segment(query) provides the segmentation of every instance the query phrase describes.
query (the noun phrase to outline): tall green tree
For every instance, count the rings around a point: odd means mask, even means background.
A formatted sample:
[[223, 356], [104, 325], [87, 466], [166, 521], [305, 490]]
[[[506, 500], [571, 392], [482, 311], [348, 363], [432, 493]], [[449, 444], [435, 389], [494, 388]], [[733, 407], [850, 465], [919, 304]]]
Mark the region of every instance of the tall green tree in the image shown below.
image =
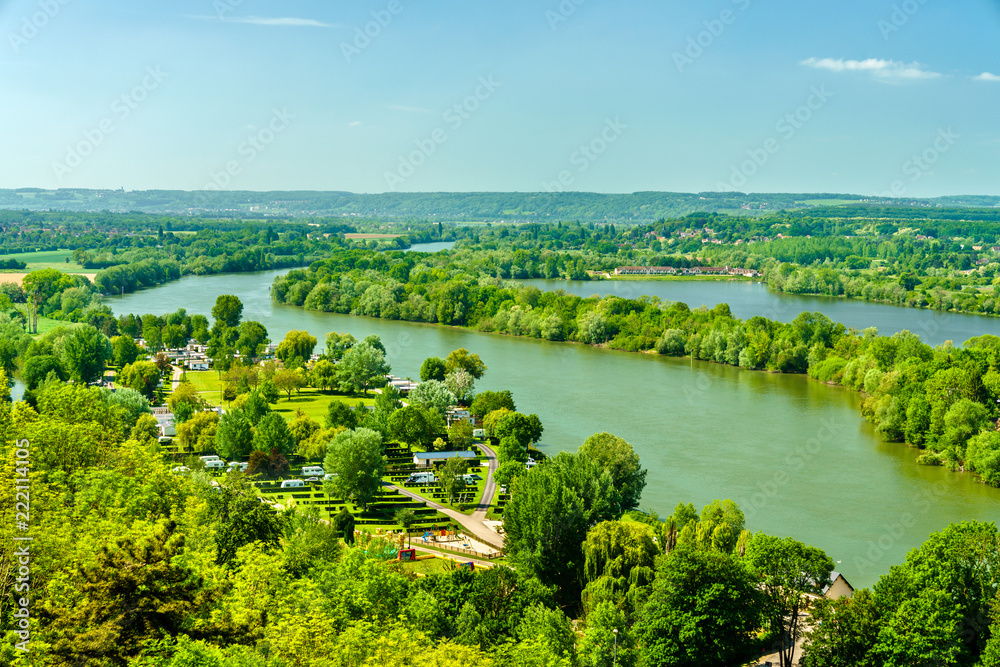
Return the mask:
[[359, 428], [352, 431], [345, 431], [338, 434], [329, 445], [324, 464], [325, 471], [334, 476], [323, 484], [330, 497], [348, 499], [365, 508], [373, 501], [381, 487], [381, 478], [385, 471], [387, 463], [383, 454], [382, 437], [378, 432], [365, 428]]
[[153, 315], [148, 314], [142, 316], [142, 334], [146, 349], [153, 353], [159, 352], [162, 348], [162, 324], [159, 318]]
[[33, 390], [46, 380], [50, 373], [54, 375], [58, 380], [62, 381], [66, 379], [66, 373], [58, 357], [50, 354], [42, 354], [29, 357], [25, 362], [22, 377], [28, 390]]
[[583, 584], [584, 555], [582, 545], [590, 528], [600, 522], [619, 518], [615, 511], [619, 504], [611, 477], [587, 457], [562, 452], [554, 458], [539, 464], [528, 474], [516, 478], [510, 499], [504, 511], [505, 551], [518, 568], [537, 576], [544, 584], [559, 587], [561, 599], [578, 601]]
[[446, 364], [444, 360], [438, 357], [428, 357], [422, 363], [420, 369], [420, 379], [424, 382], [431, 380], [444, 381], [446, 376]]
[[805, 611], [809, 595], [821, 593], [823, 588], [830, 584], [830, 574], [834, 567], [833, 561], [820, 549], [808, 546], [791, 538], [780, 538], [756, 532], [750, 539], [746, 547], [744, 561], [749, 569], [757, 576], [767, 600], [767, 616], [773, 635], [782, 642], [779, 654], [782, 667], [792, 667], [795, 647], [802, 634], [801, 613]]
[[135, 390], [141, 393], [149, 399], [153, 398], [161, 376], [159, 369], [150, 361], [136, 361], [135, 363], [125, 366], [118, 374], [116, 382]]
[[369, 388], [375, 384], [377, 380], [390, 372], [391, 368], [386, 360], [384, 352], [365, 340], [349, 349], [345, 354], [339, 365], [339, 378], [342, 390], [347, 391], [353, 389], [363, 390], [366, 396]]
[[219, 295], [211, 311], [212, 316], [216, 319], [216, 326], [220, 326], [228, 328], [235, 328], [239, 326], [241, 319], [244, 306], [238, 297], [231, 295]]
[[583, 604], [588, 613], [604, 602], [610, 602], [622, 610], [632, 619], [648, 598], [655, 576], [655, 563], [659, 552], [652, 527], [633, 521], [605, 521], [591, 528], [583, 545], [585, 585], [583, 593]]
[[342, 427], [351, 430], [358, 426], [358, 417], [356, 411], [347, 404], [338, 400], [334, 400], [329, 403], [325, 421], [327, 426], [331, 428]]
[[235, 342], [234, 347], [240, 354], [244, 364], [249, 364], [254, 359], [258, 358], [263, 352], [270, 340], [266, 329], [261, 323], [254, 321], [244, 321], [239, 326], [239, 336]]
[[112, 347], [112, 358], [114, 365], [121, 367], [133, 363], [139, 356], [141, 351], [133, 338], [127, 335], [120, 335], [110, 339]]
[[464, 477], [466, 473], [468, 464], [466, 460], [457, 457], [448, 459], [445, 463], [439, 470], [439, 484], [447, 495], [449, 504], [454, 503], [454, 498], [465, 489], [466, 485]]
[[621, 497], [623, 512], [637, 508], [646, 483], [646, 470], [641, 467], [638, 455], [627, 441], [607, 432], [591, 435], [584, 443], [579, 451], [593, 460], [603, 469], [609, 472]]
[[99, 664], [124, 665], [141, 652], [145, 643], [170, 639], [193, 627], [189, 624], [198, 607], [199, 591], [203, 587], [198, 573], [179, 563], [177, 557], [184, 552], [185, 540], [177, 524], [172, 521], [158, 526], [150, 537], [143, 538], [130, 535], [118, 538], [115, 544], [102, 546], [90, 561], [77, 568], [71, 581], [55, 581], [57, 594], [41, 597], [39, 614], [49, 619], [48, 648], [52, 655], [65, 664]]
[[241, 481], [214, 487], [220, 490], [209, 497], [215, 525], [216, 562], [221, 565], [229, 564], [236, 556], [239, 548], [256, 542], [266, 550], [278, 549], [284, 528], [282, 518], [256, 496], [246, 481]]
[[470, 409], [473, 414], [483, 417], [494, 411], [502, 408], [513, 412], [516, 410], [512, 394], [509, 390], [497, 391], [488, 391], [478, 393], [472, 403]]
[[285, 392], [289, 401], [291, 398], [291, 392], [299, 390], [306, 385], [307, 380], [300, 370], [294, 370], [286, 368], [278, 371], [274, 374], [273, 383], [277, 390]]
[[319, 359], [314, 365], [309, 375], [309, 379], [312, 385], [322, 391], [326, 391], [333, 388], [337, 385], [337, 368], [333, 363], [326, 359]]
[[761, 621], [764, 602], [753, 573], [735, 556], [715, 550], [704, 550], [691, 545], [683, 545], [671, 552], [660, 563], [651, 595], [639, 615], [634, 629], [640, 648], [640, 667], [655, 667], [669, 665], [675, 667], [726, 667], [747, 662], [751, 657], [756, 644], [755, 634]]
[[410, 392], [409, 399], [411, 403], [430, 410], [434, 410], [443, 416], [450, 406], [454, 405], [457, 399], [444, 382], [430, 380], [420, 383]]
[[243, 410], [239, 409], [232, 409], [225, 413], [219, 421], [215, 438], [216, 449], [222, 457], [232, 460], [244, 460], [252, 450], [254, 432], [252, 423]]
[[464, 369], [476, 380], [481, 379], [487, 368], [486, 364], [481, 360], [478, 354], [470, 353], [466, 348], [459, 348], [449, 354], [445, 362], [446, 369], [446, 373], [451, 373], [459, 369]]
[[356, 344], [357, 340], [352, 334], [348, 333], [331, 332], [327, 334], [325, 341], [325, 352], [327, 356], [336, 361], [340, 360], [347, 351]]
[[427, 418], [424, 410], [411, 404], [395, 411], [389, 418], [389, 425], [391, 436], [398, 441], [412, 446], [417, 445], [426, 446], [432, 443], [436, 434], [433, 429], [433, 425]]
[[297, 368], [303, 366], [310, 358], [318, 340], [306, 331], [290, 330], [277, 348], [275, 354], [288, 368]]
[[263, 417], [254, 430], [252, 441], [253, 450], [268, 452], [276, 450], [286, 456], [293, 452], [295, 443], [288, 425], [283, 416], [272, 411]]

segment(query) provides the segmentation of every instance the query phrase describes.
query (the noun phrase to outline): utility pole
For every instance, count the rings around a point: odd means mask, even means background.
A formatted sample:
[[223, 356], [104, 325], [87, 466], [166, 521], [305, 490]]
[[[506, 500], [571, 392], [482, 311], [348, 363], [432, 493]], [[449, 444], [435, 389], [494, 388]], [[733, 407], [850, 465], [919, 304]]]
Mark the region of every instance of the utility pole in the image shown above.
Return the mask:
[[613, 665], [613, 667], [616, 667], [617, 655], [617, 644], [618, 628], [613, 628], [614, 642]]

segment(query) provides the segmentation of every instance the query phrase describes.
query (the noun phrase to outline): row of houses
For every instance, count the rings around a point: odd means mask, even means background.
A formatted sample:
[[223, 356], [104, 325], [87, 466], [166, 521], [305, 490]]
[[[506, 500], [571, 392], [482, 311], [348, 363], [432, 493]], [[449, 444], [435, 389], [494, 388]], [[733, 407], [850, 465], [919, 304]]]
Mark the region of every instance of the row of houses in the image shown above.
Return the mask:
[[724, 275], [750, 277], [758, 277], [762, 274], [754, 269], [747, 269], [735, 267], [703, 267], [681, 268], [662, 266], [627, 266], [615, 268], [615, 275], [619, 276], [626, 275], [680, 275], [684, 276], [697, 275]]

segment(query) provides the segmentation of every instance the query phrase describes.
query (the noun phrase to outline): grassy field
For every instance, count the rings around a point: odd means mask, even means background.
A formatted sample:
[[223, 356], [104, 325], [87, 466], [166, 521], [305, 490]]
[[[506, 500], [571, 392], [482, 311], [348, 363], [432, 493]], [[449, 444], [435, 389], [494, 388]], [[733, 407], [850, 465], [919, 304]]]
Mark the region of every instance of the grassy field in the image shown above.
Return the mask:
[[456, 568], [454, 561], [450, 562], [438, 557], [431, 558], [405, 563], [400, 563], [401, 568], [405, 571], [415, 573], [427, 575], [434, 574], [444, 574], [450, 572]]
[[67, 259], [71, 258], [72, 252], [68, 250], [59, 250], [57, 251], [46, 251], [27, 253], [20, 253], [0, 256], [0, 259], [13, 259], [27, 263], [27, 268], [23, 271], [28, 272], [49, 268], [54, 268], [66, 273], [90, 273], [71, 260], [67, 263]]
[[[322, 423], [331, 401], [338, 400], [353, 406], [360, 404], [374, 404], [374, 396], [365, 397], [361, 395], [350, 396], [324, 393], [314, 388], [304, 388], [299, 395], [293, 393], [290, 401], [283, 392], [278, 402], [271, 409], [290, 421], [295, 418], [296, 411], [300, 409], [314, 420]], [[223, 384], [216, 371], [199, 371], [195, 372], [187, 372], [186, 377], [195, 387], [201, 398], [216, 406], [224, 406], [221, 394]]]

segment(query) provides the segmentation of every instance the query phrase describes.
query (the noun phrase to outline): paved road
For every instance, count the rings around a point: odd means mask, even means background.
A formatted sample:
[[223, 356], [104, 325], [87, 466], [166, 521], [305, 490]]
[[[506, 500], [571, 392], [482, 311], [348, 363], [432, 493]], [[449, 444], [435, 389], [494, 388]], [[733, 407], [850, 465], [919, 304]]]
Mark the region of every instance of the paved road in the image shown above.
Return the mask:
[[496, 454], [488, 445], [480, 444], [488, 462], [483, 495], [475, 512], [471, 515], [464, 514], [422, 497], [417, 494], [400, 487], [386, 483], [382, 485], [394, 489], [400, 493], [415, 500], [424, 502], [429, 506], [446, 515], [467, 530], [478, 540], [499, 550], [503, 550], [503, 538], [483, 523], [488, 513], [496, 486], [493, 480], [493, 474], [498, 466]]

